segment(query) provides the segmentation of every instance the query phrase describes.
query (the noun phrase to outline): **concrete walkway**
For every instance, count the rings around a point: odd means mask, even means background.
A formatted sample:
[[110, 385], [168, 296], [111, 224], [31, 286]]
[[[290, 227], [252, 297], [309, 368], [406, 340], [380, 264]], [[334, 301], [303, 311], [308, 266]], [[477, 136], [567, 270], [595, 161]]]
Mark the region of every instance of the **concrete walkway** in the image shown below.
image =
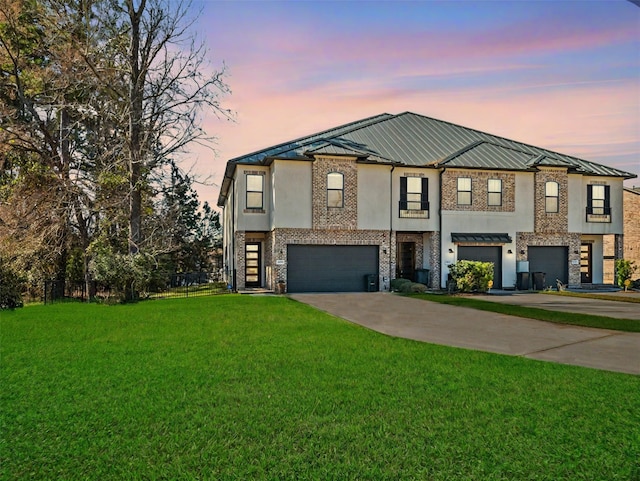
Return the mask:
[[640, 334], [556, 324], [426, 301], [383, 292], [371, 293], [289, 294], [292, 299], [308, 304], [328, 313], [388, 335], [444, 345], [524, 357], [534, 359], [640, 375]]

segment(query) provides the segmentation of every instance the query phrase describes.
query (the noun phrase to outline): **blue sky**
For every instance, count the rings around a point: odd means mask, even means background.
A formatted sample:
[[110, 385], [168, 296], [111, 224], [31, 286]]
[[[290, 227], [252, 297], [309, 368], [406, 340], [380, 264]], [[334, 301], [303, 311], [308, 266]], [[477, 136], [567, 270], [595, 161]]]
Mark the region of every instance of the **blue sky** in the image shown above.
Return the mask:
[[[211, 61], [215, 67], [228, 66], [227, 82], [233, 92], [221, 102], [237, 114], [233, 123], [210, 116], [203, 120], [208, 132], [218, 137], [216, 156], [197, 147], [187, 156], [195, 171], [219, 183], [227, 159], [310, 133], [383, 112], [396, 113], [410, 111], [569, 154], [640, 174], [640, 8], [625, 0], [554, 1], [300, 1], [292, 2], [195, 0], [193, 10], [203, 9], [195, 28], [209, 48]], [[216, 204], [217, 187], [199, 189], [201, 199]], [[627, 184], [640, 185], [636, 178]]]

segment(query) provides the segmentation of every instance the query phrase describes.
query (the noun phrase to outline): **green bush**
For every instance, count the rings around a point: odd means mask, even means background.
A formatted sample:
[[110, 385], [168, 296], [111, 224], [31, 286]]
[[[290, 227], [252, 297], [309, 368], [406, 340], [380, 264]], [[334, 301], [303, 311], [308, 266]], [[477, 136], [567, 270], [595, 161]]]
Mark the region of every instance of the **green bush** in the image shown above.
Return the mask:
[[410, 292], [415, 293], [423, 293], [427, 292], [427, 286], [423, 284], [419, 283], [411, 283], [410, 286]]
[[24, 286], [24, 282], [5, 261], [0, 260], [0, 309], [15, 309], [23, 306], [22, 293]]
[[449, 267], [449, 271], [457, 289], [462, 292], [487, 292], [493, 280], [493, 263], [476, 261], [461, 260]]
[[401, 278], [395, 278], [397, 279], [392, 279], [390, 283], [390, 287], [392, 291], [401, 292], [406, 292], [404, 291], [403, 290], [403, 286], [408, 285], [412, 283], [410, 280]]
[[616, 277], [618, 286], [625, 289], [625, 291], [628, 286], [624, 283], [629, 280], [629, 286], [631, 283], [631, 279], [633, 275], [637, 269], [635, 262], [623, 259], [618, 259], [615, 261]]
[[90, 264], [90, 270], [94, 279], [100, 283], [113, 289], [117, 297], [122, 301], [134, 300], [138, 298], [147, 296], [151, 288], [155, 288], [166, 279], [166, 273], [159, 269], [153, 257], [147, 254], [140, 253], [133, 255], [116, 253], [109, 247], [98, 247], [92, 253], [92, 258]]

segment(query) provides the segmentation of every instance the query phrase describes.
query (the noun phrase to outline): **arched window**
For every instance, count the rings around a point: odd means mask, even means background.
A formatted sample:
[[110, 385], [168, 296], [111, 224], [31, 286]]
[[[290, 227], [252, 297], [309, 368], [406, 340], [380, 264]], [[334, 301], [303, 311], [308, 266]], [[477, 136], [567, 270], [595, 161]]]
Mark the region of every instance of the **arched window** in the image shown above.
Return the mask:
[[343, 174], [336, 172], [332, 172], [327, 175], [327, 207], [343, 207], [344, 203], [344, 179]]
[[559, 184], [554, 181], [548, 181], [545, 185], [545, 212], [550, 213], [555, 213], [559, 212]]

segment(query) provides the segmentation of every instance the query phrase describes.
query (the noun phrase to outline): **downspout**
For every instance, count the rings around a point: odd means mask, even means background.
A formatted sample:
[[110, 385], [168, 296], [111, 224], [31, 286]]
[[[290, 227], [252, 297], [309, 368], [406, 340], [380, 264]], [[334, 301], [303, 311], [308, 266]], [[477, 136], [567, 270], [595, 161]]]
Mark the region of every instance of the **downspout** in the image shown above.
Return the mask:
[[395, 165], [392, 165], [390, 172], [390, 199], [389, 228], [389, 247], [388, 245], [389, 253], [389, 261], [388, 276], [389, 290], [391, 290], [390, 285], [392, 277], [392, 268], [393, 264], [392, 259], [392, 251], [391, 246], [393, 231], [393, 173], [395, 169]]
[[442, 289], [443, 267], [443, 238], [442, 231], [443, 233], [442, 216], [442, 200], [443, 196], [442, 187], [443, 184], [442, 179], [445, 168], [441, 168], [439, 174], [439, 201], [438, 210], [439, 224], [438, 228], [440, 233], [439, 238], [439, 256], [438, 261], [440, 266], [439, 270], [440, 278], [438, 281], [439, 288]]

